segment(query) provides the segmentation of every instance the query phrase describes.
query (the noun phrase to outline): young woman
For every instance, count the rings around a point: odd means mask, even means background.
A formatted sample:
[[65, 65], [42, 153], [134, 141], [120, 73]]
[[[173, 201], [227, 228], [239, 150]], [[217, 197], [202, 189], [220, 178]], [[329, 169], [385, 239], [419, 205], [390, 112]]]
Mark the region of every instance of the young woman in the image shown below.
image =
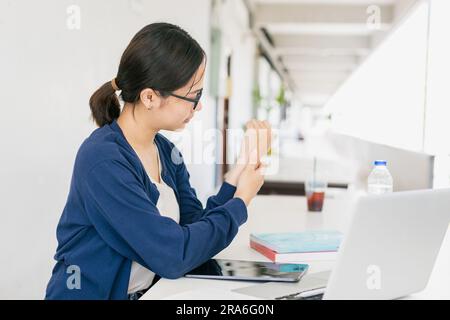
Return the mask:
[[[175, 279], [195, 268], [228, 246], [247, 217], [247, 206], [263, 184], [263, 177], [258, 155], [267, 153], [270, 144], [254, 144], [255, 148], [241, 147], [240, 160], [228, 173], [217, 195], [210, 197], [204, 209], [189, 181], [189, 175], [180, 153], [170, 141], [160, 134], [159, 130], [182, 130], [196, 112], [202, 110], [201, 97], [207, 57], [199, 44], [185, 31], [174, 25], [158, 23], [146, 26], [135, 35], [123, 54], [116, 78], [106, 83], [94, 93], [90, 100], [92, 115], [99, 127], [82, 144], [77, 154], [68, 198], [57, 228], [58, 249], [55, 256], [56, 264], [46, 290], [46, 299], [137, 299], [160, 277]], [[269, 123], [251, 120], [246, 127], [257, 132], [256, 138], [263, 129], [270, 133]], [[120, 89], [124, 105], [122, 111], [116, 94]]]

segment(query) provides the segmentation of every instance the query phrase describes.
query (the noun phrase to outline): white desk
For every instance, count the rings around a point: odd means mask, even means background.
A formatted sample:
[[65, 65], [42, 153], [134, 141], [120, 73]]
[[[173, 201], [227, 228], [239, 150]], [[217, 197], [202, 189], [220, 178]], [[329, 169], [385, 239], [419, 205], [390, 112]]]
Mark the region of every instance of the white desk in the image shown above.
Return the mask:
[[[269, 260], [249, 247], [249, 233], [254, 232], [280, 232], [325, 229], [336, 229], [345, 233], [349, 221], [351, 200], [348, 195], [344, 193], [325, 200], [323, 213], [316, 213], [306, 212], [306, 197], [292, 196], [257, 196], [248, 207], [249, 215], [247, 223], [242, 226], [230, 246], [217, 255], [216, 258], [268, 261]], [[162, 279], [140, 299], [147, 300], [160, 299], [186, 291], [205, 288], [205, 290], [213, 288], [227, 291], [238, 288], [251, 286], [248, 282], [181, 278], [176, 280]], [[450, 232], [448, 232], [431, 277], [427, 290], [409, 297], [421, 299], [450, 299]], [[320, 262], [307, 262], [310, 266], [309, 273], [313, 273], [332, 269], [335, 261], [322, 261]], [[293, 287], [298, 284], [286, 284]]]

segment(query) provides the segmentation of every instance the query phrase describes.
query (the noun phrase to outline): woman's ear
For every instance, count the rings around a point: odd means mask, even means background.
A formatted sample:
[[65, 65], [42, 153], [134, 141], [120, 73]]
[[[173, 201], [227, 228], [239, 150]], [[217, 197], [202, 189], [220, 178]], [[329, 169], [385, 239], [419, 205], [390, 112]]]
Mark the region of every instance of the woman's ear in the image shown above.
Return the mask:
[[142, 90], [140, 94], [140, 99], [142, 103], [147, 110], [151, 110], [155, 108], [159, 108], [161, 104], [162, 100], [161, 96], [154, 91], [154, 90], [150, 88], [145, 88], [147, 89]]

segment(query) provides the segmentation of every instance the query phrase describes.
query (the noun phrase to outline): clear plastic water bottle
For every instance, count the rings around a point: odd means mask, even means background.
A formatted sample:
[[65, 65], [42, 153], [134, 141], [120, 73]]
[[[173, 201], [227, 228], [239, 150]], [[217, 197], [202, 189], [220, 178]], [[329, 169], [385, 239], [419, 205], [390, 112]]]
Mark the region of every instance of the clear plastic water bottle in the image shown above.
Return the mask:
[[375, 160], [374, 163], [374, 167], [368, 178], [368, 194], [381, 194], [391, 192], [393, 191], [393, 179], [390, 173], [387, 168], [387, 161], [383, 160]]

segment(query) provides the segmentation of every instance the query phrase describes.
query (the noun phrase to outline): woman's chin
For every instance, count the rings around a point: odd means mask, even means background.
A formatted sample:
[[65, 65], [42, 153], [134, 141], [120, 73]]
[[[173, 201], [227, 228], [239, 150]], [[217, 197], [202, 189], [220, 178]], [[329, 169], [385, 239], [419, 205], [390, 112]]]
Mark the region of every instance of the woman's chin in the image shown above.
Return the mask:
[[183, 122], [180, 126], [174, 129], [173, 131], [180, 132], [178, 131], [183, 131], [185, 128], [187, 123], [185, 123]]

